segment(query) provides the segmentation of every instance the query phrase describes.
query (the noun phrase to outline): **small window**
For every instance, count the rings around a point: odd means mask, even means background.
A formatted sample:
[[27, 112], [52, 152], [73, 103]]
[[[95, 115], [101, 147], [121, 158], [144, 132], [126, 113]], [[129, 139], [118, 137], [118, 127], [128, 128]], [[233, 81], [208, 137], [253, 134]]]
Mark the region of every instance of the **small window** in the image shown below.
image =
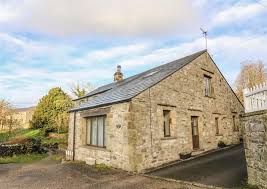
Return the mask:
[[215, 121], [216, 134], [219, 134], [219, 120], [216, 116]]
[[105, 118], [104, 116], [100, 116], [98, 117], [93, 117], [87, 120], [87, 144], [90, 145], [101, 147], [105, 147]]
[[239, 129], [236, 123], [236, 116], [234, 114], [233, 119], [233, 130], [234, 132], [239, 131]]
[[170, 112], [169, 110], [165, 110], [163, 111], [163, 115], [164, 121], [163, 119], [164, 133], [164, 137], [169, 137], [170, 135]]
[[205, 90], [205, 96], [206, 96], [210, 97], [211, 95], [211, 77], [204, 75]]

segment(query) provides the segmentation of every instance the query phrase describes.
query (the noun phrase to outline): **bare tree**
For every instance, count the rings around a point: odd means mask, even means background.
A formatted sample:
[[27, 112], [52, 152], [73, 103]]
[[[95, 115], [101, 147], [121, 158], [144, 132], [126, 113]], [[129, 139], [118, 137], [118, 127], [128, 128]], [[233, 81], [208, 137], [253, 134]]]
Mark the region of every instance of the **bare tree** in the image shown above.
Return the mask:
[[266, 71], [264, 63], [260, 60], [259, 60], [255, 62], [250, 61], [246, 61], [241, 63], [241, 70], [235, 81], [235, 91], [238, 97], [242, 103], [244, 103], [243, 94], [243, 89], [246, 88], [250, 88], [254, 86], [262, 83], [266, 81]]
[[71, 92], [74, 96], [80, 98], [78, 97], [82, 97], [84, 96], [95, 88], [91, 83], [75, 83], [71, 85]]

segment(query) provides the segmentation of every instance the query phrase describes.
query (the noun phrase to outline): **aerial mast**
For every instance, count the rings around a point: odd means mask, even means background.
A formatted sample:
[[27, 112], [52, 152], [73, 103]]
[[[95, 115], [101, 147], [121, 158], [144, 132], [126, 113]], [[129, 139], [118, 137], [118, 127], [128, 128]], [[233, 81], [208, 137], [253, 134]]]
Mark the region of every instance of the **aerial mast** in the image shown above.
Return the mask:
[[208, 50], [208, 43], [207, 39], [208, 31], [201, 28], [199, 29], [201, 30], [203, 35], [205, 39], [206, 50]]

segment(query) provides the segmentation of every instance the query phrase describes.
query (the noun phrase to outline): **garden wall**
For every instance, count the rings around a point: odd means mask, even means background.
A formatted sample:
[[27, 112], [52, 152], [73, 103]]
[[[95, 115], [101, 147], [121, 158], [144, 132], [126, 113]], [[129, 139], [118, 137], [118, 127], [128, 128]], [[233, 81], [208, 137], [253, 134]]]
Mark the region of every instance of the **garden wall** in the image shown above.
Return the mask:
[[246, 157], [248, 174], [248, 180], [249, 184], [256, 185], [262, 188], [267, 188], [267, 110], [262, 110], [264, 111], [259, 111], [251, 113], [247, 113], [242, 116], [242, 125], [244, 129], [244, 140]]

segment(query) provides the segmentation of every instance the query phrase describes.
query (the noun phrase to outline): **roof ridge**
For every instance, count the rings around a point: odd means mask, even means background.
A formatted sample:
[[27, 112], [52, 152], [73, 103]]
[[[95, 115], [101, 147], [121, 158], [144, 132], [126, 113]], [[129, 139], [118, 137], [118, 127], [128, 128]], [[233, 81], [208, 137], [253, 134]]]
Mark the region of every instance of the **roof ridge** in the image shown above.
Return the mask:
[[192, 54], [176, 60], [156, 67], [130, 77], [124, 80], [117, 84], [117, 83], [108, 89], [104, 90], [102, 86], [102, 91], [97, 91], [99, 88], [95, 90], [94, 94], [100, 94], [92, 99], [71, 110], [72, 111], [76, 111], [88, 109], [111, 104], [118, 103], [129, 100], [133, 98], [144, 91], [170, 76], [185, 66], [190, 63], [203, 54], [207, 50], [203, 50]]

